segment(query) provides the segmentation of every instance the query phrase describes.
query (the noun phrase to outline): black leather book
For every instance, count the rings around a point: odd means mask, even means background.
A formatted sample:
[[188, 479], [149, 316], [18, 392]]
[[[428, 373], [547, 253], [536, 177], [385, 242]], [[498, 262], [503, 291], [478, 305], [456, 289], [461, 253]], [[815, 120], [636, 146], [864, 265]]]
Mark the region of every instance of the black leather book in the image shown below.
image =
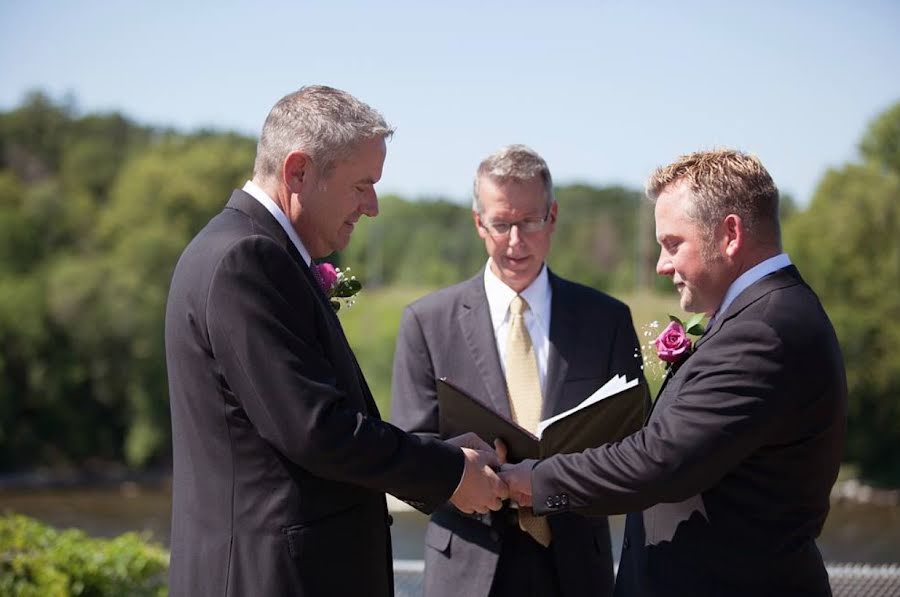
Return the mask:
[[540, 437], [521, 427], [472, 397], [445, 378], [438, 380], [437, 391], [439, 406], [439, 422], [441, 437], [445, 439], [469, 432], [474, 432], [491, 445], [499, 437], [508, 448], [507, 461], [512, 463], [531, 458], [543, 458], [560, 453], [572, 453], [618, 441], [638, 430], [644, 422], [646, 385], [636, 380], [629, 382], [618, 376], [576, 407], [542, 422], [539, 428]]

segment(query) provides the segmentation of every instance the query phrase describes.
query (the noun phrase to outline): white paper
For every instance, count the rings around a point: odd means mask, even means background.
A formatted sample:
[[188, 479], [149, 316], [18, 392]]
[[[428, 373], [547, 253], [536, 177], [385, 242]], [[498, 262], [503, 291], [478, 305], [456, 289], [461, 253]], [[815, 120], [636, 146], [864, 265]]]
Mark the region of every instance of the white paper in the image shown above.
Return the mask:
[[615, 375], [590, 396], [577, 406], [545, 420], [541, 421], [537, 429], [537, 438], [541, 437], [545, 429], [553, 423], [606, 398], [629, 388], [636, 386], [638, 383], [638, 379], [628, 381], [624, 375]]

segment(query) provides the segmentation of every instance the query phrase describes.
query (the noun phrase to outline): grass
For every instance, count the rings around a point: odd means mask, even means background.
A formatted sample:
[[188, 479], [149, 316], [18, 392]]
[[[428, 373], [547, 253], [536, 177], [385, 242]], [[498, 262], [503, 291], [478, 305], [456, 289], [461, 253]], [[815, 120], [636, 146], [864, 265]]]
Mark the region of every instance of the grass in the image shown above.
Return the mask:
[[[339, 317], [384, 418], [389, 418], [391, 372], [396, 338], [403, 309], [407, 304], [435, 290], [427, 287], [386, 287], [379, 289], [362, 291], [354, 307], [339, 312]], [[622, 293], [613, 295], [630, 306], [636, 329], [642, 342], [647, 341], [643, 334], [651, 320], [666, 321], [668, 313], [680, 313], [676, 294], [663, 296], [650, 293]], [[648, 375], [653, 396], [660, 381]]]

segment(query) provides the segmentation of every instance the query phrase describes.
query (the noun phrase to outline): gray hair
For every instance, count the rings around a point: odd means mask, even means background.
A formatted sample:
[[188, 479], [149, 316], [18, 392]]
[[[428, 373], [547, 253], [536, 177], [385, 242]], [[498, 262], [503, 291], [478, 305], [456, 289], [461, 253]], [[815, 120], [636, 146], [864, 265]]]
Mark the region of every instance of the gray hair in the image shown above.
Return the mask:
[[540, 176], [544, 187], [548, 210], [554, 201], [552, 178], [548, 166], [542, 157], [526, 145], [515, 144], [506, 146], [486, 157], [480, 164], [477, 170], [473, 187], [473, 199], [472, 210], [480, 214], [483, 209], [479, 197], [479, 187], [481, 178], [486, 177], [496, 182], [504, 182], [511, 181], [524, 182]]
[[254, 168], [254, 176], [267, 181], [279, 176], [285, 157], [293, 151], [303, 150], [326, 176], [336, 163], [350, 154], [359, 142], [376, 137], [389, 138], [394, 131], [379, 112], [344, 91], [325, 86], [304, 87], [282, 98], [272, 108], [264, 124], [257, 147], [257, 153]]

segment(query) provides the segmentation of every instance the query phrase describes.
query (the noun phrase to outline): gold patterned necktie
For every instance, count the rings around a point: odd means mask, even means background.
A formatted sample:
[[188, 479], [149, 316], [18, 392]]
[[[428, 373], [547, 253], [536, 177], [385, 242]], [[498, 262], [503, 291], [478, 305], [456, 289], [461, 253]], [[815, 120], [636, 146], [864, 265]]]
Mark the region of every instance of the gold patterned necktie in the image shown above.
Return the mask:
[[[541, 419], [542, 396], [538, 365], [532, 341], [524, 321], [524, 314], [529, 308], [528, 303], [520, 295], [516, 295], [509, 306], [510, 317], [505, 358], [505, 371], [510, 405], [514, 422], [535, 434]], [[549, 546], [551, 539], [551, 532], [546, 518], [534, 516], [531, 508], [520, 507], [518, 515], [520, 528], [545, 547]]]

